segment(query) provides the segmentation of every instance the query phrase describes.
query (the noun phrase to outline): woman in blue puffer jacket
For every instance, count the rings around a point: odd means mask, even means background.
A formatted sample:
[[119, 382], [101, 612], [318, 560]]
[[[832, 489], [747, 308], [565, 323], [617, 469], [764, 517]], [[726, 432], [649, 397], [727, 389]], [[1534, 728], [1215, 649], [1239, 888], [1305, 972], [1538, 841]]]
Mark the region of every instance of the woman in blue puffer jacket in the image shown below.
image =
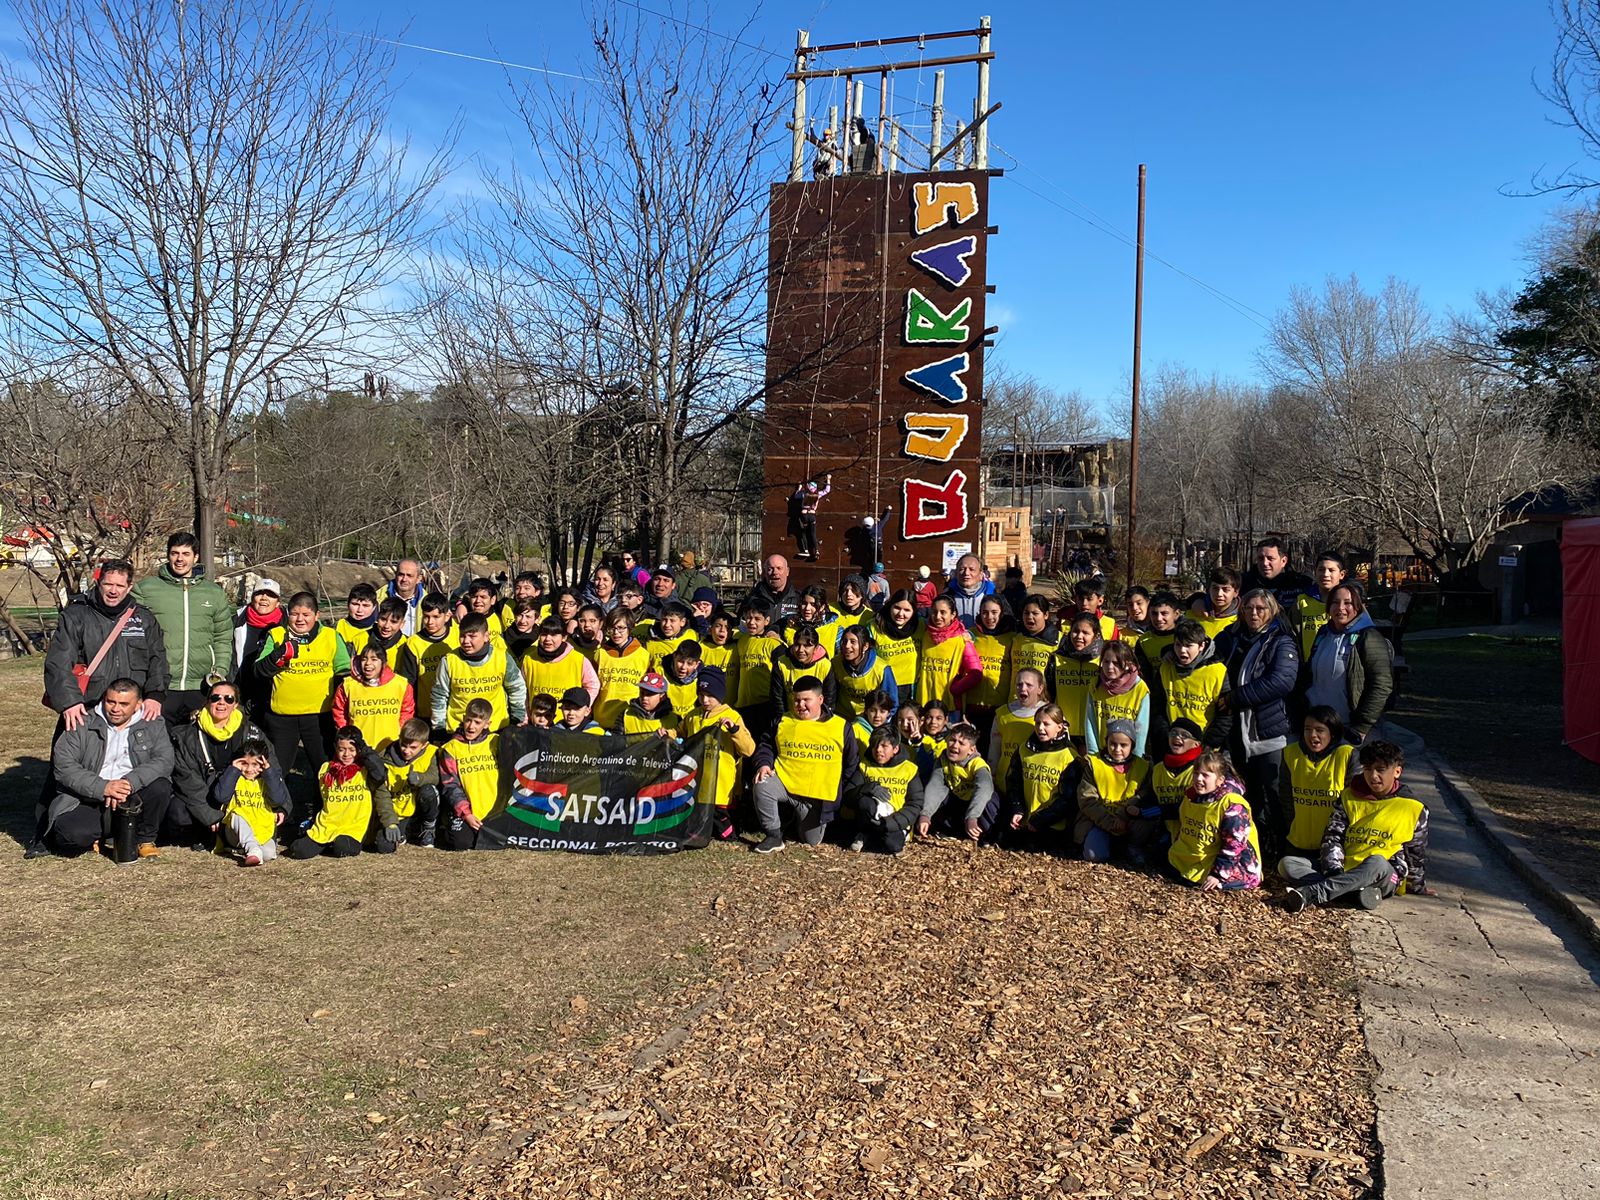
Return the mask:
[[1263, 861], [1274, 862], [1286, 827], [1279, 795], [1279, 776], [1283, 750], [1292, 735], [1290, 703], [1297, 686], [1300, 664], [1295, 636], [1284, 627], [1278, 599], [1267, 589], [1253, 589], [1241, 597], [1238, 620], [1218, 636], [1217, 654], [1228, 668], [1223, 700], [1233, 717], [1229, 751], [1236, 771], [1245, 785], [1245, 792], [1262, 845]]

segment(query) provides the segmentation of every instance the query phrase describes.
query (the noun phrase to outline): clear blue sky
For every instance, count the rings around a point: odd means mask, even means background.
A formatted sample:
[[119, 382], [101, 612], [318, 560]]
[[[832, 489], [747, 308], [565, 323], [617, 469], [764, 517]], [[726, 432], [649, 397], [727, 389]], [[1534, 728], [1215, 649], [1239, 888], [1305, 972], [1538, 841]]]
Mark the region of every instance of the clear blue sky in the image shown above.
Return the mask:
[[[1390, 273], [1414, 283], [1437, 310], [1470, 306], [1476, 291], [1516, 284], [1527, 274], [1526, 245], [1557, 201], [1500, 194], [1578, 157], [1572, 133], [1552, 125], [1531, 80], [1548, 68], [1554, 29], [1543, 0], [1355, 0], [1335, 5], [1053, 2], [878, 5], [799, 0], [765, 5], [742, 36], [787, 56], [797, 27], [810, 28], [813, 44], [973, 26], [985, 10], [995, 22], [993, 98], [1005, 104], [993, 123], [994, 163], [1009, 169], [992, 191], [992, 217], [1003, 233], [990, 243], [991, 320], [1003, 326], [1000, 357], [1052, 384], [1125, 409], [1131, 334], [1132, 250], [1080, 218], [1091, 212], [1131, 238], [1137, 163], [1149, 163], [1149, 249], [1262, 315], [1278, 310], [1291, 288], [1353, 271], [1374, 286]], [[582, 73], [591, 48], [580, 4], [333, 0], [337, 20], [351, 29], [380, 28], [418, 44]], [[404, 48], [397, 53], [405, 79], [397, 120], [424, 144], [458, 114], [465, 120], [462, 150], [505, 162], [513, 138], [504, 69]], [[1262, 327], [1153, 260], [1146, 271], [1146, 366], [1169, 362], [1230, 376], [1253, 377]], [[673, 8], [668, 0], [639, 1], [731, 35], [747, 22], [751, 5], [726, 3]], [[463, 192], [472, 190], [470, 162], [455, 182]], [[771, 74], [778, 86], [785, 62], [774, 57]], [[902, 76], [896, 94], [916, 89]]]

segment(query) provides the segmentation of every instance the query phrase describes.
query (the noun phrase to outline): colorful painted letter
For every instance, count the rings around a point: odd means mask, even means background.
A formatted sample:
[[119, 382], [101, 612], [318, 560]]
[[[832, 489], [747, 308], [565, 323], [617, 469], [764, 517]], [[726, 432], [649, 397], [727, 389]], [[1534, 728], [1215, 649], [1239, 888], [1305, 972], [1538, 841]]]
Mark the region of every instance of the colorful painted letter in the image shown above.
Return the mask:
[[913, 413], [905, 415], [904, 422], [906, 430], [905, 453], [912, 457], [941, 462], [950, 462], [968, 434], [970, 421], [966, 414], [924, 413]]
[[970, 356], [966, 351], [914, 369], [904, 374], [903, 379], [913, 387], [949, 404], [958, 404], [967, 401], [969, 393], [964, 376], [970, 365]]
[[915, 539], [946, 536], [964, 531], [969, 523], [966, 491], [967, 475], [957, 468], [942, 486], [917, 479], [904, 480], [903, 539]]
[[972, 298], [964, 298], [948, 313], [943, 312], [916, 288], [910, 288], [907, 300], [905, 339], [907, 343], [961, 344], [970, 339], [966, 322], [972, 310]]
[[969, 235], [944, 242], [911, 252], [910, 258], [911, 262], [934, 276], [952, 288], [958, 288], [970, 278], [973, 270], [967, 260], [976, 252], [977, 240], [976, 235]]
[[953, 214], [957, 225], [962, 224], [976, 216], [979, 209], [975, 184], [971, 182], [940, 182], [925, 181], [915, 183], [913, 187], [914, 212], [913, 225], [915, 234], [920, 235], [946, 224], [949, 215]]

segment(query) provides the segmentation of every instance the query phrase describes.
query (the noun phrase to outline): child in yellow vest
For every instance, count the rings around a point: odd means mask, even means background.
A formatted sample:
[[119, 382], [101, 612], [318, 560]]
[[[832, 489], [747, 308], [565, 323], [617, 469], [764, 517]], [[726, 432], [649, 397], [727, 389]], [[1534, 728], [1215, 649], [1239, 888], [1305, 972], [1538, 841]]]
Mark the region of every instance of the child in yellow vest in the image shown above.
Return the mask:
[[1107, 643], [1102, 651], [1098, 678], [1086, 697], [1085, 712], [1080, 716], [1087, 754], [1097, 753], [1111, 720], [1120, 718], [1132, 721], [1136, 727], [1134, 754], [1142, 758], [1146, 752], [1146, 737], [1150, 721], [1149, 689], [1140, 676], [1134, 650], [1124, 642]]
[[288, 852], [291, 859], [304, 860], [324, 855], [337, 858], [358, 856], [373, 830], [392, 844], [398, 844], [400, 831], [387, 787], [387, 774], [377, 756], [370, 754], [355, 726], [343, 726], [335, 734], [332, 760], [322, 765], [318, 773], [321, 808], [306, 833], [291, 845]]
[[603, 736], [607, 733], [592, 717], [592, 700], [589, 692], [581, 686], [575, 686], [565, 691], [560, 699], [560, 720], [551, 727], [570, 733], [586, 734], [593, 736]]
[[897, 854], [904, 850], [911, 825], [923, 807], [924, 792], [917, 763], [907, 751], [898, 733], [887, 724], [874, 729], [861, 761], [862, 772], [870, 788], [858, 802], [854, 836], [849, 847], [853, 853], [868, 849], [878, 853]]
[[369, 644], [353, 657], [351, 674], [345, 677], [335, 691], [331, 714], [336, 728], [352, 724], [361, 731], [365, 745], [382, 752], [399, 736], [401, 726], [414, 716], [414, 693], [410, 684], [388, 667], [384, 653], [377, 645]]
[[635, 736], [645, 733], [652, 733], [662, 737], [672, 737], [676, 735], [677, 719], [667, 698], [668, 680], [656, 671], [648, 671], [639, 682], [639, 693], [628, 705], [610, 731], [628, 736]]
[[439, 663], [448, 653], [459, 645], [459, 637], [453, 618], [448, 598], [440, 594], [430, 592], [421, 602], [417, 630], [406, 639], [406, 648], [416, 664], [415, 692], [417, 715], [433, 723], [432, 693]]
[[1259, 844], [1249, 805], [1244, 798], [1243, 786], [1234, 776], [1226, 755], [1218, 751], [1205, 751], [1195, 759], [1193, 781], [1176, 807], [1161, 806], [1162, 815], [1176, 821], [1178, 831], [1168, 852], [1168, 877], [1205, 891], [1254, 889], [1260, 886], [1262, 878]]
[[347, 596], [346, 615], [335, 622], [335, 631], [345, 642], [352, 654], [365, 644], [374, 625], [378, 603], [376, 587], [369, 583], [358, 583], [351, 588]]
[[726, 612], [719, 609], [708, 619], [706, 633], [700, 640], [701, 644], [702, 666], [715, 667], [723, 672], [727, 692], [730, 703], [737, 693], [738, 669], [734, 639], [734, 618]]
[[498, 733], [491, 731], [492, 708], [489, 701], [479, 697], [467, 702], [458, 732], [442, 746], [440, 766], [442, 802], [451, 815], [443, 834], [443, 848], [455, 851], [471, 850], [478, 846], [484, 819], [491, 814], [499, 799]]
[[743, 627], [735, 639], [736, 679], [730, 689], [731, 702], [738, 709], [748, 728], [759, 737], [771, 728], [778, 716], [771, 708], [771, 665], [774, 652], [783, 644], [777, 633], [770, 628], [772, 615], [770, 609], [755, 597], [747, 597], [738, 610]]
[[1052, 664], [1054, 700], [1066, 715], [1076, 745], [1082, 750], [1084, 743], [1084, 716], [1090, 692], [1098, 680], [1100, 663], [1105, 644], [1100, 632], [1099, 618], [1092, 613], [1081, 613], [1074, 617]]
[[596, 655], [595, 664], [599, 686], [594, 715], [599, 722], [608, 728], [614, 728], [621, 719], [630, 702], [639, 695], [639, 681], [650, 669], [648, 652], [633, 634], [633, 619], [620, 607], [606, 616], [602, 624], [602, 644]]
[[698, 677], [702, 667], [700, 643], [692, 636], [679, 644], [664, 662], [662, 673], [668, 682], [667, 700], [677, 724], [681, 723], [699, 707]]
[[[995, 773], [997, 785], [1005, 787], [1017, 754], [1034, 733], [1038, 713], [1048, 704], [1042, 672], [1032, 668], [1022, 668], [1016, 672], [1013, 683], [1014, 698], [996, 713], [985, 756]], [[1008, 801], [1011, 792], [1006, 790]]]
[[224, 845], [239, 851], [244, 866], [255, 866], [278, 857], [275, 836], [290, 808], [290, 799], [281, 774], [270, 765], [268, 744], [260, 738], [247, 738], [241, 745], [237, 756], [213, 783], [209, 797], [215, 806], [212, 827], [219, 835], [219, 852]]
[[[1158, 832], [1159, 809], [1145, 806], [1139, 795], [1149, 773], [1149, 762], [1132, 757], [1136, 730], [1132, 722], [1121, 718], [1110, 722], [1102, 752], [1086, 760], [1077, 785], [1078, 820], [1074, 829], [1074, 840], [1082, 843], [1082, 859], [1093, 862], [1108, 861], [1120, 851], [1136, 864], [1144, 862], [1144, 848]], [[1045, 816], [1038, 816], [1035, 821], [1044, 824]]]
[[873, 734], [879, 728], [890, 725], [897, 709], [895, 694], [884, 690], [875, 690], [866, 694], [862, 702], [862, 714], [850, 722], [850, 727], [859, 744], [858, 748], [864, 760]]
[[1318, 705], [1308, 709], [1303, 722], [1301, 739], [1285, 748], [1280, 771], [1281, 808], [1288, 822], [1284, 837], [1288, 854], [1312, 860], [1318, 858], [1327, 824], [1349, 780], [1354, 747], [1346, 743], [1344, 725], [1333, 708]]
[[1045, 848], [1066, 840], [1073, 813], [1068, 806], [1051, 824], [1042, 824], [1034, 818], [1051, 804], [1073, 766], [1079, 759], [1071, 740], [1070, 731], [1061, 709], [1056, 704], [1043, 704], [1035, 713], [1030, 736], [1011, 759], [1006, 780], [1006, 825], [1015, 836], [1006, 838], [1006, 844], [1014, 848], [1030, 845]]
[[979, 733], [971, 724], [962, 723], [949, 727], [946, 747], [938, 768], [925, 785], [923, 802], [916, 824], [918, 836], [926, 836], [937, 825], [940, 831], [979, 842], [996, 823], [1001, 798], [995, 788], [992, 773], [978, 752]]
[[1280, 861], [1279, 874], [1290, 883], [1284, 906], [1292, 912], [1327, 903], [1346, 895], [1354, 895], [1360, 908], [1375, 910], [1383, 899], [1403, 888], [1409, 894], [1434, 895], [1425, 882], [1425, 861], [1428, 826], [1427, 807], [1402, 791], [1403, 753], [1394, 743], [1369, 740], [1358, 749], [1361, 776], [1345, 788], [1328, 822], [1321, 845], [1320, 866], [1300, 856], [1287, 856]]
[[939, 700], [930, 700], [921, 707], [922, 734], [925, 745], [937, 756], [943, 756], [947, 749], [947, 737], [950, 726], [950, 710]]
[[398, 736], [381, 755], [393, 807], [400, 829], [399, 842], [380, 837], [373, 842], [372, 849], [380, 853], [392, 852], [404, 841], [424, 848], [433, 848], [436, 843], [436, 830], [441, 799], [439, 762], [441, 751], [429, 741], [430, 727], [425, 720], [413, 717], [403, 724]]
[[712, 730], [704, 753], [697, 790], [697, 801], [715, 804], [713, 834], [719, 840], [729, 840], [735, 832], [734, 805], [740, 797], [741, 763], [756, 751], [755, 740], [737, 711], [726, 703], [728, 689], [726, 677], [718, 667], [702, 666], [696, 680], [698, 706], [681, 720], [678, 733], [685, 743], [702, 733]]

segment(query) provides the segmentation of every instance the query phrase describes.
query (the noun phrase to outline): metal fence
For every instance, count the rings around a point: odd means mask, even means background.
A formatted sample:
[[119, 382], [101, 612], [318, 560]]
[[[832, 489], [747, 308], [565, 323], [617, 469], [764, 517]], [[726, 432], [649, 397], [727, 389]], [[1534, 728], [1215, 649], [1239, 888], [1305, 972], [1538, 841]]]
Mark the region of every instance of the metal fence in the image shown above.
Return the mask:
[[1029, 506], [1036, 539], [1047, 539], [1051, 532], [1062, 528], [1075, 530], [1112, 526], [1116, 509], [1116, 487], [1057, 487], [1039, 486], [1015, 488], [992, 485], [985, 493], [985, 506], [990, 507]]

